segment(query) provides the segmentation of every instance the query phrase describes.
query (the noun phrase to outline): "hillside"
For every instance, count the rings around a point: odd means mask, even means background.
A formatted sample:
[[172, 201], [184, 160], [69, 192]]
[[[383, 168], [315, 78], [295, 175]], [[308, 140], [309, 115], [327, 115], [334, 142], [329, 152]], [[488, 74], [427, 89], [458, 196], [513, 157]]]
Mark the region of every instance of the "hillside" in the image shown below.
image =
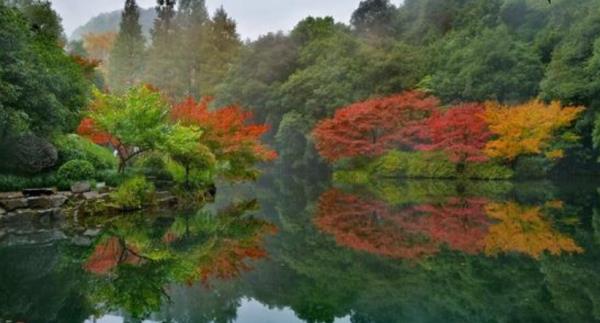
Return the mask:
[[[95, 33], [111, 31], [118, 31], [119, 26], [121, 19], [121, 9], [107, 13], [103, 13], [91, 19], [85, 24], [77, 28], [70, 37], [71, 40], [80, 40], [85, 33]], [[142, 26], [144, 34], [148, 39], [155, 17], [156, 19], [156, 13], [154, 8], [150, 8], [146, 9], [140, 9], [140, 22]]]

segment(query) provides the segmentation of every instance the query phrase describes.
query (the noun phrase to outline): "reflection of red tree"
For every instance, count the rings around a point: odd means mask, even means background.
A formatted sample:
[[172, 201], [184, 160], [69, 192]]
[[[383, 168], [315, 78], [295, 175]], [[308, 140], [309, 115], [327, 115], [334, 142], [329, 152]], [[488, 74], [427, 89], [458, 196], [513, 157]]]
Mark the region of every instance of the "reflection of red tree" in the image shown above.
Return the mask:
[[117, 237], [112, 237], [97, 245], [93, 253], [83, 267], [88, 271], [97, 274], [106, 274], [120, 264], [129, 264], [136, 265], [141, 264], [143, 260], [134, 249], [129, 247]]
[[360, 250], [395, 258], [406, 258], [411, 259], [433, 254], [439, 250], [437, 244], [425, 235], [418, 217], [418, 212], [413, 208], [408, 208], [401, 212], [394, 212], [384, 203], [379, 201], [367, 200], [333, 189], [323, 194], [319, 201], [319, 209], [315, 221], [319, 229], [334, 236], [338, 244]]
[[440, 205], [424, 205], [416, 207], [416, 209], [428, 215], [420, 218], [426, 232], [431, 239], [447, 245], [451, 249], [471, 254], [475, 254], [484, 251], [485, 240], [491, 221], [487, 216], [485, 210], [485, 205], [489, 202], [485, 199], [481, 198], [452, 198]]
[[258, 260], [266, 257], [268, 252], [261, 246], [261, 242], [257, 239], [248, 245], [242, 245], [240, 241], [232, 240], [225, 241], [220, 248], [216, 251], [214, 256], [204, 265], [197, 269], [200, 276], [200, 280], [206, 284], [210, 278], [225, 279], [230, 279], [238, 277], [242, 272], [249, 271], [253, 268], [248, 264], [247, 260]]
[[391, 257], [412, 259], [437, 253], [441, 245], [445, 245], [451, 249], [471, 254], [480, 253], [484, 248], [484, 241], [491, 223], [485, 212], [486, 199], [473, 198], [463, 199], [455, 198], [449, 199], [446, 203], [433, 205], [428, 204], [408, 207], [401, 210], [393, 210], [383, 202], [372, 200], [365, 200], [350, 194], [346, 194], [334, 189], [323, 194], [320, 200], [319, 211], [315, 220], [317, 227], [335, 237], [338, 244], [373, 253]]

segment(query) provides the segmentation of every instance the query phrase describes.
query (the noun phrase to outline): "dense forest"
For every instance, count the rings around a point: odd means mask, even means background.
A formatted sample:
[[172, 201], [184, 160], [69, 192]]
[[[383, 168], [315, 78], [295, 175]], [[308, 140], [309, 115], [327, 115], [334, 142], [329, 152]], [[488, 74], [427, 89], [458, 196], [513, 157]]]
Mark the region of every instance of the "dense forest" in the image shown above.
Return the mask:
[[[140, 86], [145, 85], [161, 93], [161, 100], [170, 107], [187, 102], [213, 110], [219, 107], [235, 107], [239, 119], [267, 125], [265, 140], [278, 152], [278, 164], [287, 168], [308, 169], [331, 158], [315, 148], [315, 141], [328, 133], [314, 128], [343, 109], [368, 99], [364, 104], [422, 95], [424, 100], [436, 100], [435, 108], [427, 113], [444, 114], [437, 121], [437, 142], [433, 133], [418, 145], [401, 148], [408, 138], [392, 141], [395, 150], [383, 149], [377, 154], [391, 153], [396, 163], [407, 156], [397, 156], [413, 150], [437, 150], [450, 153], [440, 163], [462, 164], [481, 160], [477, 151], [463, 151], [459, 157], [440, 137], [454, 126], [457, 118], [485, 110], [488, 128], [507, 126], [494, 124], [488, 107], [495, 106], [497, 116], [512, 116], [514, 126], [525, 132], [528, 126], [517, 119], [526, 118], [537, 108], [537, 116], [551, 123], [536, 130], [538, 142], [527, 147], [514, 147], [519, 153], [491, 153], [482, 144], [495, 137], [496, 144], [507, 144], [511, 138], [501, 138], [501, 132], [466, 134], [480, 137], [468, 149], [486, 150], [487, 157], [496, 158], [502, 169], [483, 170], [501, 175], [488, 177], [510, 178], [509, 172], [526, 173], [543, 168], [542, 175], [598, 172], [596, 147], [600, 142], [600, 122], [597, 117], [596, 83], [600, 21], [597, 17], [600, 5], [597, 1], [485, 0], [408, 0], [398, 7], [385, 0], [361, 1], [349, 24], [337, 22], [332, 17], [306, 17], [289, 32], [274, 32], [244, 43], [237, 32], [235, 20], [222, 8], [211, 14], [202, 0], [159, 0], [149, 40], [145, 37], [140, 20], [140, 9], [135, 1], [126, 0], [118, 32], [88, 33], [81, 40], [67, 41], [58, 16], [47, 1], [29, 0], [4, 0], [1, 6], [1, 59], [0, 88], [2, 172], [35, 175], [51, 172], [67, 161], [64, 134], [75, 132], [79, 125], [80, 135], [97, 140], [98, 133], [85, 132], [85, 125], [90, 126], [88, 105], [101, 105], [102, 95], [131, 98], [140, 95]], [[336, 160], [335, 167], [369, 167], [382, 161], [370, 159], [366, 162], [360, 152], [354, 160]], [[362, 121], [351, 116], [346, 133]], [[424, 158], [420, 152], [418, 157], [406, 157], [422, 164]], [[455, 165], [454, 171], [463, 172], [465, 165]], [[264, 154], [252, 161], [272, 159]], [[373, 111], [360, 116], [370, 121]], [[525, 136], [511, 139], [526, 143]], [[371, 124], [378, 133], [381, 126]]]

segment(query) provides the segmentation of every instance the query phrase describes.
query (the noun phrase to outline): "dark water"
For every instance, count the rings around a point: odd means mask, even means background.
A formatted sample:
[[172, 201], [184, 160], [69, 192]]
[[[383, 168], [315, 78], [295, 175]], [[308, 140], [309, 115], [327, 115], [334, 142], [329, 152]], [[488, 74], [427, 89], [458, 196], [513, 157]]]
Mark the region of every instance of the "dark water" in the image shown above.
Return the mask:
[[[381, 182], [368, 187], [338, 187], [311, 177], [286, 175], [267, 175], [256, 184], [221, 186], [216, 202], [199, 210], [175, 211], [40, 227], [27, 224], [0, 228], [0, 321], [49, 322], [294, 322], [600, 322], [600, 201], [597, 186], [588, 180], [526, 183], [425, 181]], [[102, 231], [85, 230], [101, 226]]]

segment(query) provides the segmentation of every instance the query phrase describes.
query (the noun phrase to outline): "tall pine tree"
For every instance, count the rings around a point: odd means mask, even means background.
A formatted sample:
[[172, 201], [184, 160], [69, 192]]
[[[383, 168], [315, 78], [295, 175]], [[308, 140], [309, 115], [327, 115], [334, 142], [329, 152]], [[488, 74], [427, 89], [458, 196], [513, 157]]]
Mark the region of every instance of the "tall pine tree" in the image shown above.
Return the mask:
[[182, 48], [180, 63], [180, 68], [183, 78], [183, 95], [199, 98], [204, 92], [201, 87], [201, 80], [204, 73], [204, 67], [210, 54], [208, 46], [210, 27], [210, 21], [205, 3], [205, 0], [181, 0], [178, 11], [177, 17], [181, 28], [180, 43], [179, 48]]
[[143, 71], [143, 59], [145, 47], [145, 41], [139, 21], [139, 8], [135, 0], [126, 0], [119, 32], [110, 56], [109, 62], [108, 77], [109, 86], [113, 92], [121, 92], [134, 85], [139, 82]]
[[179, 29], [175, 20], [175, 10], [176, 0], [157, 0], [157, 14], [152, 31], [152, 44], [149, 50], [144, 81], [158, 88], [163, 92], [173, 97], [179, 97], [182, 95], [181, 86], [181, 75], [179, 67], [179, 56], [181, 52], [178, 46]]
[[236, 22], [228, 16], [223, 7], [219, 7], [213, 16], [210, 25], [206, 48], [204, 64], [202, 71], [205, 72], [200, 77], [200, 83], [202, 95], [209, 95], [214, 96], [216, 93], [216, 89], [223, 81], [232, 64], [239, 55], [242, 43], [237, 32]]

